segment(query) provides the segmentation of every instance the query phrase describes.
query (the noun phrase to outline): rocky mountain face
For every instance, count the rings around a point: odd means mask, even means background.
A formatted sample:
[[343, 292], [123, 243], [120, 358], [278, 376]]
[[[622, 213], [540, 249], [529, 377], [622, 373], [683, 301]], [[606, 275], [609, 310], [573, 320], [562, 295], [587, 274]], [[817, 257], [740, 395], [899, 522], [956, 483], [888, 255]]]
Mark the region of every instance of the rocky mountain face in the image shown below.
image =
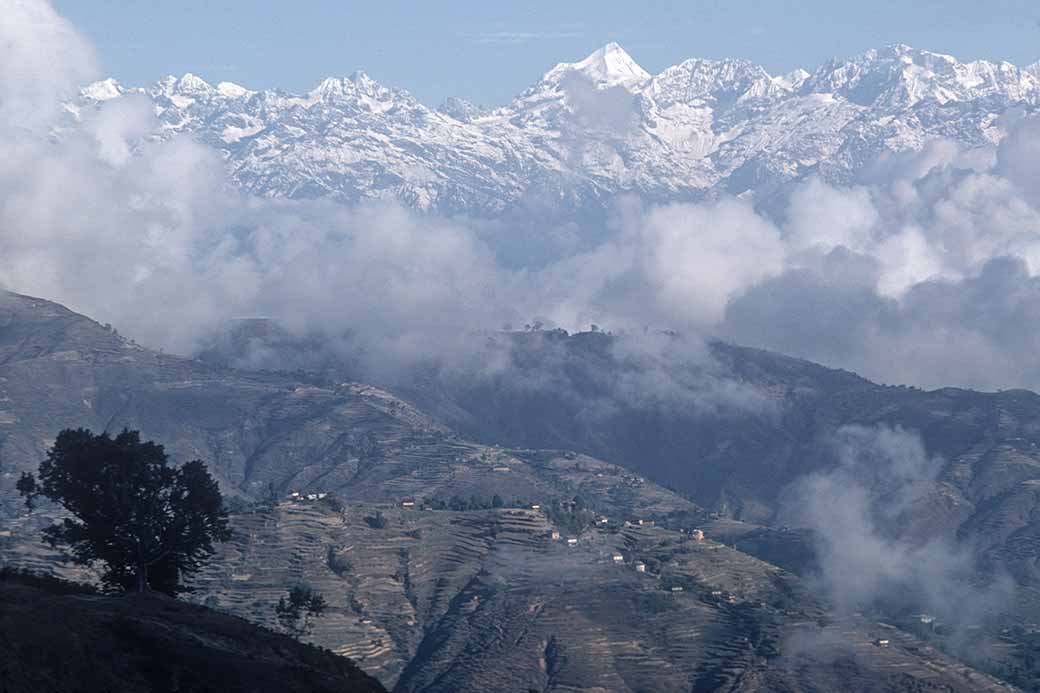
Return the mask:
[[917, 150], [928, 140], [946, 137], [969, 147], [994, 144], [1001, 136], [999, 117], [1010, 108], [1034, 109], [1040, 96], [1040, 68], [982, 61], [963, 63], [949, 56], [897, 45], [778, 77], [744, 60], [686, 60], [655, 75], [648, 74], [619, 45], [610, 43], [578, 63], [559, 63], [508, 105], [487, 110], [454, 98], [434, 110], [403, 90], [382, 86], [363, 73], [326, 79], [308, 93], [296, 95], [274, 90], [253, 90], [226, 82], [213, 86], [193, 74], [166, 78], [146, 88], [127, 88], [109, 79], [89, 86], [69, 109], [74, 116], [110, 100], [137, 93], [151, 100], [159, 121], [158, 138], [185, 132], [221, 151], [234, 181], [244, 190], [260, 196], [327, 197], [339, 200], [395, 199], [418, 209], [485, 217], [582, 215], [597, 209], [605, 199], [627, 191], [651, 200], [691, 199], [752, 192], [764, 202], [788, 184], [814, 174], [834, 183], [854, 180], [879, 154]]

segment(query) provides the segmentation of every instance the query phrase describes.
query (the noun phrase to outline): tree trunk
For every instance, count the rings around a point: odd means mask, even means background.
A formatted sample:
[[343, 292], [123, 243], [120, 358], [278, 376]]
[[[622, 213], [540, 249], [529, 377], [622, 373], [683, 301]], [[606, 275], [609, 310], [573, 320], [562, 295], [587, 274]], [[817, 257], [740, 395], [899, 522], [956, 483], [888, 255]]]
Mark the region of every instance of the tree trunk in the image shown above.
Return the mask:
[[149, 591], [149, 587], [147, 577], [147, 565], [140, 563], [137, 566], [136, 574], [137, 580], [137, 591], [140, 593], [144, 593]]

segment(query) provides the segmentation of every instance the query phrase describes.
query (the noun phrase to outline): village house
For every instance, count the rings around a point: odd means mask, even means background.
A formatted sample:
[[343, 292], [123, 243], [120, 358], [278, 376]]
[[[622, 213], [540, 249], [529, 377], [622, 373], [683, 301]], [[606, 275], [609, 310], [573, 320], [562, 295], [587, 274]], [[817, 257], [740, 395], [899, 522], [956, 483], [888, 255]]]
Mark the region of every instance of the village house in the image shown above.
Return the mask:
[[570, 546], [576, 546], [578, 543], [578, 539], [574, 537], [569, 537], [566, 541], [567, 545]]
[[557, 541], [559, 540], [561, 536], [559, 531], [557, 530], [552, 530], [550, 534], [550, 536], [553, 541]]
[[634, 564], [636, 572], [645, 573], [646, 571], [646, 565], [643, 561], [638, 561]]
[[405, 499], [407, 500], [403, 500], [401, 504], [403, 508], [414, 508], [415, 506], [415, 501], [410, 499]]
[[611, 557], [614, 563], [623, 563], [625, 557], [620, 553], [613, 553]]
[[874, 641], [874, 644], [878, 647], [883, 648], [887, 648], [891, 642], [887, 639], [879, 638]]
[[674, 593], [681, 592], [685, 591], [683, 587], [678, 585], [674, 585], [670, 587], [670, 591]]
[[699, 529], [693, 529], [690, 533], [691, 537], [696, 541], [699, 542], [704, 540], [705, 536], [703, 531]]

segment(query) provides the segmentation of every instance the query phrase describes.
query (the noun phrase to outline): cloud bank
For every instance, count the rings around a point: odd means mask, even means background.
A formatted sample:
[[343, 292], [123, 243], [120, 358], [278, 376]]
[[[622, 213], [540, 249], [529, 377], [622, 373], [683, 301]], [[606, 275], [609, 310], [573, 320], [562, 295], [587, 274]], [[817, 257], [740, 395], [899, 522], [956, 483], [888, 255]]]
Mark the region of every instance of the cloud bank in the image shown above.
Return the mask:
[[[970, 151], [940, 140], [918, 152], [889, 156], [877, 162], [856, 185], [839, 188], [813, 179], [792, 188], [784, 215], [770, 218], [744, 199], [651, 206], [620, 198], [595, 243], [546, 242], [553, 254], [530, 265], [498, 224], [422, 217], [392, 205], [343, 206], [323, 201], [254, 200], [231, 187], [217, 153], [192, 140], [150, 138], [159, 126], [148, 102], [125, 96], [73, 118], [59, 105], [98, 73], [92, 47], [43, 0], [7, 0], [0, 42], [0, 286], [66, 303], [152, 346], [189, 354], [232, 317], [272, 316], [293, 330], [347, 341], [381, 369], [443, 352], [465, 360], [474, 350], [474, 333], [537, 320], [574, 331], [595, 323], [615, 332], [641, 333], [645, 327], [719, 336], [850, 369], [880, 381], [987, 388], [1040, 387], [1036, 353], [1040, 343], [1040, 158], [1040, 120], [1008, 113], [997, 122], [1006, 134], [998, 146]], [[585, 127], [627, 127], [633, 105], [626, 95], [568, 83], [568, 101]]]
[[0, 121], [13, 128], [35, 130], [47, 123], [60, 108], [61, 101], [96, 75], [97, 61], [92, 47], [67, 20], [58, 15], [49, 3], [38, 0], [5, 0], [1, 6], [5, 19], [0, 28]]

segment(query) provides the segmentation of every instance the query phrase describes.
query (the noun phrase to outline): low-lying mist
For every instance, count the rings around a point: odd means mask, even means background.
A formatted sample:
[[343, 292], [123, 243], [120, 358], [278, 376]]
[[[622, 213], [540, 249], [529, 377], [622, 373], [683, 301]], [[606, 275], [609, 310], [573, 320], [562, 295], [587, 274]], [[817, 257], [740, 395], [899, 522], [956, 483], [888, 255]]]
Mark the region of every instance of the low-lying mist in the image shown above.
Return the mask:
[[782, 495], [780, 521], [813, 530], [818, 569], [814, 578], [839, 615], [847, 616], [860, 609], [921, 610], [959, 633], [972, 626], [987, 625], [1012, 603], [1012, 579], [1002, 574], [982, 575], [970, 550], [958, 543], [953, 522], [940, 533], [921, 533], [922, 515], [928, 513], [942, 491], [941, 477], [946, 461], [928, 454], [918, 433], [881, 425], [876, 427], [844, 426], [826, 442], [835, 462], [832, 466], [800, 477]]

